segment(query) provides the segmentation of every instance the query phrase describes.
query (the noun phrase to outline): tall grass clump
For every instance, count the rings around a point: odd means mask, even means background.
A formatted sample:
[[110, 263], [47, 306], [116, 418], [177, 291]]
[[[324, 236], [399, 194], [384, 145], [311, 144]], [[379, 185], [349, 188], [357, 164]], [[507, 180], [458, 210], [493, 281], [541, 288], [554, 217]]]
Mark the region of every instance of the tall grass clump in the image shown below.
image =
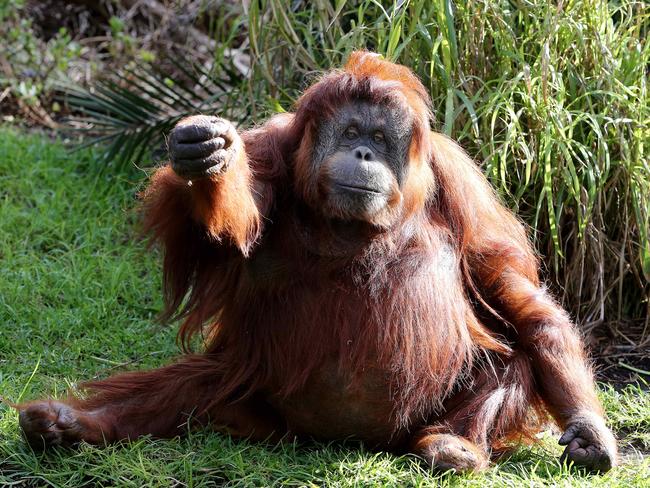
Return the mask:
[[[244, 3], [245, 7], [225, 7], [213, 36], [217, 41], [214, 60], [209, 66], [192, 66], [172, 82], [153, 67], [122, 76], [131, 82], [98, 93], [76, 92], [74, 102], [102, 125], [104, 138], [124, 137], [136, 147], [159, 140], [170, 121], [197, 106], [247, 123], [277, 111], [288, 110], [300, 92], [324, 70], [340, 65], [352, 49], [367, 48], [412, 68], [428, 88], [434, 103], [437, 129], [458, 140], [479, 163], [506, 203], [530, 225], [531, 233], [544, 260], [547, 279], [587, 331], [602, 325], [639, 343], [650, 338], [648, 315], [650, 288], [650, 164], [648, 160], [649, 112], [647, 78], [650, 50], [646, 39], [650, 14], [645, 2], [630, 0], [519, 1], [477, 0], [407, 0], [390, 2], [339, 0], [259, 0]], [[237, 70], [232, 52], [248, 55], [248, 68]], [[150, 89], [152, 78], [178, 94]], [[140, 104], [157, 113], [157, 119], [135, 111]], [[188, 100], [185, 104], [172, 103], [174, 97]], [[126, 152], [121, 160], [130, 160], [135, 152]]]

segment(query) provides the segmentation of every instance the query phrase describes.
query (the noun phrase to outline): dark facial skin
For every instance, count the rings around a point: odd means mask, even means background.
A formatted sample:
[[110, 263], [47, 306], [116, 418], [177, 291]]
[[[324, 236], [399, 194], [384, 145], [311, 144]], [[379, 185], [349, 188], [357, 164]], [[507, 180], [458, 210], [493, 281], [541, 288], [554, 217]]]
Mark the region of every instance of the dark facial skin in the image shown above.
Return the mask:
[[318, 174], [318, 185], [324, 206], [324, 212], [333, 217], [371, 222], [379, 215], [386, 212], [389, 206], [400, 200], [400, 190], [406, 177], [412, 121], [408, 113], [398, 106], [378, 105], [363, 101], [356, 101], [343, 106], [333, 117], [322, 122], [319, 127], [312, 162]]

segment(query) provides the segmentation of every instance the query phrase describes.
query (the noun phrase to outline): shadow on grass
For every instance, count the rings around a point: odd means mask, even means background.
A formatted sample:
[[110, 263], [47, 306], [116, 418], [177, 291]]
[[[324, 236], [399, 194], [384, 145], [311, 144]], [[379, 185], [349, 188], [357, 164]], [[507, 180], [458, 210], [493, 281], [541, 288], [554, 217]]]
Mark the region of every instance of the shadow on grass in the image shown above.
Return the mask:
[[275, 445], [248, 442], [205, 431], [196, 432], [183, 439], [161, 440], [146, 438], [101, 448], [83, 444], [74, 449], [61, 448], [43, 452], [34, 452], [22, 439], [17, 428], [17, 415], [5, 409], [3, 413], [2, 432], [8, 433], [0, 444], [0, 481], [2, 485], [75, 487], [80, 486], [376, 486], [557, 486], [642, 486], [650, 477], [650, 461], [640, 456], [625, 458], [623, 465], [604, 475], [591, 474], [568, 468], [560, 463], [558, 457], [561, 451], [554, 436], [544, 434], [539, 445], [522, 446], [483, 473], [457, 475], [453, 473], [433, 474], [414, 456], [399, 456], [367, 450], [361, 443], [349, 441], [326, 444], [314, 442], [287, 442]]

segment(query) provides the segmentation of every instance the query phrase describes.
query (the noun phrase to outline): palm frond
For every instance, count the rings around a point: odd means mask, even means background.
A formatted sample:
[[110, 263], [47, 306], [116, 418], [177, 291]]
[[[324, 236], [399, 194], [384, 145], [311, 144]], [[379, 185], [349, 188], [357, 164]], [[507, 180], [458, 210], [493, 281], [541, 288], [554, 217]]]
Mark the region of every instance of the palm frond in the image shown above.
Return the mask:
[[215, 75], [214, 70], [204, 66], [190, 65], [179, 60], [171, 60], [179, 76], [174, 80], [153, 66], [139, 65], [127, 69], [99, 82], [91, 89], [70, 85], [61, 85], [60, 90], [70, 108], [79, 115], [68, 119], [76, 130], [84, 132], [87, 137], [78, 147], [99, 146], [101, 150], [101, 163], [103, 167], [111, 164], [120, 169], [133, 164], [139, 164], [148, 151], [164, 147], [164, 137], [180, 118], [190, 114], [223, 112], [238, 90], [236, 84], [241, 83], [241, 76], [231, 69]]

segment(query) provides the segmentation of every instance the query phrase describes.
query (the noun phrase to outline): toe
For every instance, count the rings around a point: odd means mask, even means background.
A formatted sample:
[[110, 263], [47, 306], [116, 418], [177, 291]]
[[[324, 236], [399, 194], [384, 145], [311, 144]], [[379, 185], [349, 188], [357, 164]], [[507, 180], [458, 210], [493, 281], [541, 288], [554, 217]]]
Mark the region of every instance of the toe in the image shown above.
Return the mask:
[[479, 449], [479, 448], [468, 441], [457, 436], [449, 435], [434, 435], [429, 438], [430, 442], [424, 451], [423, 456], [432, 469], [436, 471], [445, 471], [453, 469], [458, 472], [478, 471], [487, 467], [487, 458]]

